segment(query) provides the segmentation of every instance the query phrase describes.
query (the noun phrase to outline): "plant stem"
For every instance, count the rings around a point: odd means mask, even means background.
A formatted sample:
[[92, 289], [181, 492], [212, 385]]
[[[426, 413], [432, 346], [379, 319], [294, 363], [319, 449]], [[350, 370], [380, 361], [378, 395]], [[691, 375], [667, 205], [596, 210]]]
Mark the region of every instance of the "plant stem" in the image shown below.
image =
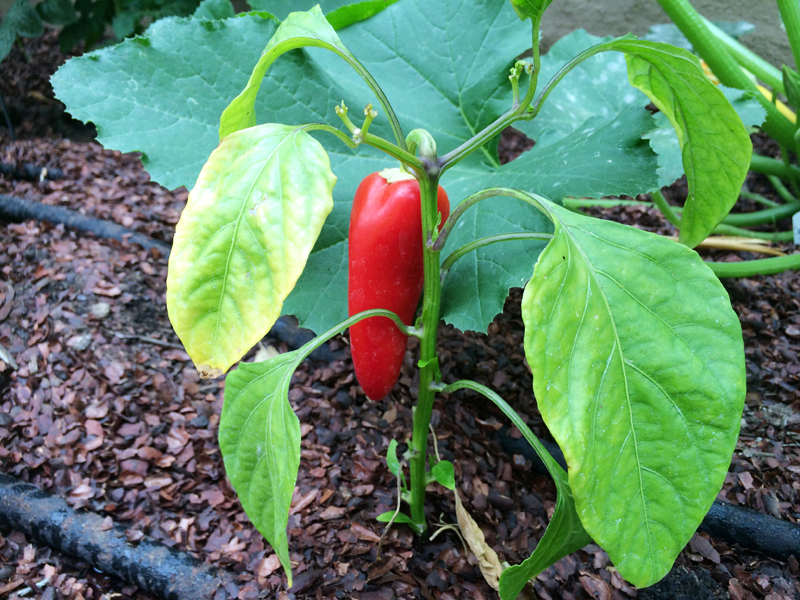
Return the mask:
[[729, 236], [746, 237], [768, 240], [778, 242], [788, 242], [793, 240], [793, 231], [773, 232], [767, 232], [753, 231], [725, 224], [719, 224], [711, 233]]
[[410, 497], [411, 527], [418, 534], [423, 534], [427, 528], [425, 516], [425, 492], [427, 485], [427, 442], [435, 392], [430, 385], [437, 379], [439, 371], [437, 360], [436, 346], [441, 296], [441, 283], [439, 274], [440, 262], [440, 251], [433, 249], [432, 239], [437, 226], [438, 212], [437, 198], [438, 194], [438, 176], [423, 171], [419, 176], [422, 216], [423, 254], [425, 282], [424, 286], [422, 312], [422, 337], [420, 343], [420, 378], [417, 403], [413, 413], [412, 454], [409, 462], [410, 472]]
[[769, 224], [774, 224], [781, 219], [789, 217], [800, 210], [800, 202], [795, 202], [782, 205], [775, 208], [766, 209], [749, 213], [728, 214], [722, 221], [723, 224], [742, 227]]
[[787, 34], [795, 64], [800, 68], [800, 4], [795, 0], [777, 0], [777, 2]]
[[305, 126], [307, 131], [323, 131], [335, 135], [350, 148], [356, 148], [360, 143], [364, 143], [380, 150], [399, 161], [419, 170], [423, 170], [423, 164], [417, 157], [405, 150], [378, 136], [368, 133], [364, 135], [362, 142], [356, 141], [346, 135], [340, 130], [330, 125], [319, 123], [313, 123]]
[[717, 40], [723, 44], [731, 55], [741, 66], [778, 92], [785, 95], [785, 90], [781, 71], [744, 46], [739, 42], [727, 34], [706, 18], [701, 16], [702, 20]]
[[509, 188], [496, 187], [482, 190], [469, 196], [460, 203], [451, 213], [447, 221], [443, 224], [438, 236], [432, 246], [434, 250], [438, 251], [442, 250], [450, 233], [454, 227], [457, 221], [466, 210], [481, 201], [492, 197], [503, 196], [515, 198], [532, 205], [552, 220], [548, 212], [539, 200], [536, 195]]
[[787, 145], [793, 144], [794, 126], [770, 101], [759, 92], [755, 84], [742, 69], [726, 48], [714, 35], [688, 0], [658, 0], [665, 12], [692, 44], [694, 48], [724, 85], [738, 89], [756, 92], [756, 98], [767, 111], [767, 119], [763, 126], [765, 132], [780, 143]]
[[740, 193], [740, 197], [756, 202], [768, 207], [772, 208], [780, 206], [780, 203], [770, 200], [759, 194], [743, 190]]
[[779, 178], [768, 174], [767, 178], [784, 201], [788, 204], [796, 203], [800, 202], [797, 197], [790, 192]]
[[472, 251], [482, 247], [497, 243], [506, 241], [529, 240], [535, 240], [548, 241], [552, 239], [552, 234], [529, 232], [519, 232], [515, 233], [500, 234], [486, 237], [476, 240], [465, 245], [452, 252], [441, 265], [441, 279], [443, 282], [447, 274], [457, 260]]
[[706, 263], [718, 277], [749, 277], [757, 275], [769, 275], [779, 273], [789, 269], [800, 269], [800, 254], [792, 254], [784, 256], [772, 258], [749, 261], [735, 262], [715, 262], [707, 261]]
[[651, 193], [651, 196], [655, 204], [661, 211], [665, 218], [674, 226], [680, 230], [680, 217], [675, 213], [662, 194], [660, 190], [658, 190]]
[[490, 139], [501, 132], [515, 121], [523, 117], [533, 98], [536, 90], [540, 68], [539, 35], [539, 22], [534, 22], [532, 29], [533, 68], [531, 74], [531, 79], [525, 96], [518, 103], [515, 98], [512, 108], [470, 139], [442, 157], [439, 161], [442, 173], [465, 158], [474, 151], [480, 148]]
[[[750, 170], [766, 175], [773, 175], [785, 179], [789, 179], [789, 173], [786, 168], [785, 164], [781, 161], [771, 158], [759, 155], [754, 153], [751, 158]], [[790, 170], [796, 174], [794, 175], [800, 176], [800, 167], [792, 165]]]
[[588, 207], [605, 207], [628, 206], [644, 206], [649, 208], [653, 206], [653, 202], [631, 200], [603, 199], [564, 197], [562, 200], [563, 206], [570, 209]]
[[800, 189], [797, 182], [797, 176], [791, 168], [791, 162], [787, 148], [782, 144], [779, 145], [783, 162], [786, 169], [789, 175], [788, 179], [794, 193], [794, 198], [800, 197]]

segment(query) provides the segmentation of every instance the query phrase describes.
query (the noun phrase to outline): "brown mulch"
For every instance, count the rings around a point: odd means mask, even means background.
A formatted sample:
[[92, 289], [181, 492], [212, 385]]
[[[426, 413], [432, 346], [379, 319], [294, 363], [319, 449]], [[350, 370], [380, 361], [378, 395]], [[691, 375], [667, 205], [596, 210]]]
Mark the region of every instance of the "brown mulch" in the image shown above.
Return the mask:
[[[443, 532], [431, 542], [416, 540], [405, 526], [392, 528], [377, 555], [382, 527], [374, 517], [396, 505], [396, 484], [383, 458], [391, 438], [404, 445], [410, 435], [415, 386], [416, 349], [412, 347], [396, 390], [378, 404], [366, 400], [354, 380], [346, 336], [334, 339], [325, 360], [306, 360], [295, 374], [289, 398], [302, 424], [302, 458], [289, 526], [295, 585], [288, 593], [275, 556], [251, 526], [226, 478], [216, 438], [225, 380], [200, 381], [168, 322], [164, 301], [166, 261], [156, 253], [82, 235], [42, 222], [0, 225], [0, 345], [11, 353], [19, 369], [0, 363], [0, 470], [66, 498], [72, 506], [99, 512], [127, 526], [132, 541], [144, 534], [238, 574], [226, 595], [239, 598], [486, 599], [497, 598], [452, 530]], [[740, 440], [720, 497], [795, 523], [800, 517], [800, 362], [800, 275], [793, 272], [725, 282], [744, 329], [748, 375], [748, 393]], [[23, 42], [36, 62], [26, 63], [17, 47], [0, 67], [0, 91], [17, 109], [19, 142], [0, 138], [0, 161], [62, 169], [64, 180], [33, 183], [0, 177], [0, 192], [73, 208], [169, 242], [187, 192], [169, 192], [150, 182], [137, 157], [104, 150], [95, 143], [65, 139], [62, 113], [24, 109], [40, 96], [52, 98], [46, 77], [62, 59], [52, 36]], [[433, 418], [442, 457], [454, 461], [462, 499], [503, 561], [518, 563], [534, 549], [554, 509], [555, 489], [548, 477], [532, 476], [524, 457], [507, 455], [496, 440], [505, 418], [478, 397], [464, 391], [437, 400]], [[549, 437], [536, 410], [523, 349], [519, 290], [515, 290], [485, 336], [441, 327], [440, 358], [445, 381], [468, 377], [492, 387], [525, 415], [538, 436]], [[110, 597], [147, 599], [147, 593], [7, 530], [0, 533], [0, 597], [94, 599]], [[798, 561], [778, 562], [697, 534], [676, 563], [707, 592], [694, 597], [720, 597], [778, 600], [800, 597]], [[672, 592], [637, 591], [623, 582], [601, 549], [592, 544], [543, 572], [534, 583], [540, 598], [670, 598]], [[588, 212], [662, 233], [675, 233], [654, 208], [624, 207]], [[437, 486], [428, 496], [429, 524], [455, 522], [453, 493]], [[509, 134], [502, 140], [504, 157], [526, 148], [525, 139]], [[768, 194], [768, 184], [751, 174], [751, 189]], [[262, 344], [286, 352], [286, 343], [267, 336]], [[714, 252], [717, 261], [752, 257]], [[676, 201], [682, 195], [679, 183], [672, 189]]]

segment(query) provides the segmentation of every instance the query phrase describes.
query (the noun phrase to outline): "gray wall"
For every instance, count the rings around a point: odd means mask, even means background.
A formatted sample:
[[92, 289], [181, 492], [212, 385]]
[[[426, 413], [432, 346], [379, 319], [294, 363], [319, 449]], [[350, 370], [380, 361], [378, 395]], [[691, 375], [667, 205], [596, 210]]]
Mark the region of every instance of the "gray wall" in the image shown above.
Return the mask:
[[[554, 0], [545, 14], [542, 25], [543, 47], [547, 48], [558, 39], [573, 29], [582, 28], [596, 35], [623, 35], [629, 33], [645, 35], [651, 24], [670, 22], [656, 0]], [[741, 38], [741, 42], [777, 67], [783, 64], [794, 65], [785, 32], [782, 27], [776, 0], [750, 0], [746, 2], [727, 0], [693, 0], [692, 3], [701, 14], [712, 21], [748, 21], [756, 26], [753, 32]]]

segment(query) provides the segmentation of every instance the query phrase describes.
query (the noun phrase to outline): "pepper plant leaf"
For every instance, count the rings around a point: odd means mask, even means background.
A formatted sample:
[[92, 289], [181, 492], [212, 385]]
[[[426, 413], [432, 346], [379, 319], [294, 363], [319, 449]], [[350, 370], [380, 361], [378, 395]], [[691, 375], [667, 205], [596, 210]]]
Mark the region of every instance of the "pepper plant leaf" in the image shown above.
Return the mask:
[[569, 468], [569, 483], [583, 527], [607, 552], [622, 576], [640, 588], [662, 579], [701, 522], [722, 485], [737, 438], [745, 395], [744, 358], [741, 328], [726, 291], [693, 250], [656, 235], [616, 223], [592, 219], [549, 203], [544, 206], [555, 221], [554, 239], [542, 253], [523, 297], [522, 313], [525, 326], [525, 352], [533, 373], [534, 390], [543, 419], [563, 451]]
[[[658, 156], [659, 187], [669, 186], [685, 174], [680, 143], [677, 135], [671, 123], [664, 113], [658, 113], [654, 115], [656, 128], [644, 135]], [[755, 92], [741, 90], [718, 86], [736, 111], [745, 126], [760, 126], [766, 118], [766, 112], [760, 103], [755, 97]]]
[[167, 280], [167, 307], [171, 323], [203, 377], [214, 377], [222, 374], [265, 335], [280, 315], [283, 303], [302, 272], [309, 254], [333, 205], [332, 191], [336, 178], [330, 170], [328, 157], [321, 145], [300, 127], [266, 124], [237, 132], [225, 138], [211, 156], [201, 172], [176, 229]]
[[752, 148], [748, 133], [739, 117], [722, 92], [705, 75], [697, 58], [687, 51], [666, 44], [629, 39], [618, 39], [610, 47], [625, 53], [628, 66], [628, 75], [631, 85], [644, 92], [671, 122], [680, 141], [684, 169], [687, 175], [688, 193], [680, 224], [680, 241], [693, 248], [704, 239], [728, 213], [736, 202], [749, 167]]
[[219, 442], [224, 461], [226, 473], [252, 523], [275, 550], [287, 575], [289, 588], [292, 584], [291, 566], [288, 549], [287, 528], [290, 506], [298, 472], [301, 447], [300, 424], [288, 400], [288, 392], [292, 374], [304, 357], [301, 350], [281, 354], [261, 363], [241, 363], [238, 368], [227, 376], [219, 433]]
[[303, 47], [320, 47], [334, 52], [349, 62], [353, 62], [354, 58], [342, 43], [334, 30], [325, 18], [318, 4], [308, 12], [293, 12], [280, 25], [270, 40], [253, 70], [245, 88], [228, 106], [223, 112], [220, 121], [219, 135], [221, 139], [239, 130], [254, 126], [256, 122], [255, 101], [266, 72], [276, 59], [291, 50]]

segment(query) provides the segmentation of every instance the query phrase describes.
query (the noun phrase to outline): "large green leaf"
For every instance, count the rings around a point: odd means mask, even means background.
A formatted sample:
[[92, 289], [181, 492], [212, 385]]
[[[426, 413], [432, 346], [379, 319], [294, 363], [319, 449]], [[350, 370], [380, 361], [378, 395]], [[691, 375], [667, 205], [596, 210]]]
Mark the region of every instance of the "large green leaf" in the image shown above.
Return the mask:
[[237, 494], [248, 517], [275, 550], [286, 572], [290, 588], [292, 584], [292, 577], [286, 528], [299, 465], [301, 445], [300, 424], [288, 400], [288, 390], [292, 375], [303, 356], [299, 350], [279, 355], [262, 363], [243, 363], [226, 378], [224, 405], [220, 421], [219, 440], [227, 475]]
[[300, 127], [268, 124], [239, 131], [226, 137], [212, 154], [201, 172], [176, 229], [167, 281], [167, 307], [172, 324], [202, 376], [215, 377], [223, 373], [264, 336], [278, 318], [284, 301], [304, 269], [307, 258], [333, 205], [332, 190], [336, 179], [330, 170], [328, 157], [320, 144]]
[[[96, 123], [100, 143], [125, 152], [138, 151], [153, 179], [168, 187], [193, 186], [202, 165], [218, 143], [219, 114], [245, 87], [263, 48], [278, 28], [274, 21], [253, 15], [220, 21], [169, 18], [157, 21], [139, 38], [71, 60], [52, 78], [56, 93], [74, 117]], [[508, 2], [482, 3], [475, 1], [437, 5], [421, 0], [401, 0], [374, 17], [338, 32], [342, 42], [367, 67], [390, 98], [405, 132], [421, 126], [435, 135], [441, 154], [458, 146], [509, 108], [512, 96], [507, 74], [516, 57], [530, 47], [530, 26], [520, 22]], [[604, 148], [599, 136], [587, 141], [593, 153], [581, 152], [572, 163], [559, 163], [546, 153], [523, 155], [516, 169], [500, 168], [495, 146], [490, 145], [446, 173], [442, 181], [454, 205], [467, 195], [488, 185], [509, 184], [550, 196], [645, 192], [654, 170], [653, 154], [633, 139], [653, 126], [640, 130], [641, 118], [623, 117]], [[347, 238], [350, 204], [362, 177], [393, 164], [384, 154], [364, 146], [352, 151], [330, 135], [315, 134], [329, 153], [332, 171], [339, 177], [334, 196], [335, 204], [298, 283], [284, 305], [284, 312], [297, 315], [304, 326], [320, 332], [347, 315]], [[254, 108], [260, 122], [298, 124], [313, 121], [339, 123], [333, 109], [343, 98], [349, 106], [359, 107], [376, 99], [359, 75], [331, 52], [314, 47], [283, 54], [268, 70]], [[461, 328], [483, 330], [501, 309], [509, 287], [523, 285], [542, 245], [514, 243], [525, 255], [516, 254], [514, 246], [497, 245], [474, 254], [486, 267], [451, 274], [445, 298], [445, 318]], [[548, 222], [526, 204], [500, 201], [486, 201], [463, 218], [464, 223], [451, 238], [451, 243], [471, 241], [470, 227], [478, 227], [482, 235], [520, 230], [548, 231]], [[392, 139], [385, 114], [380, 114], [369, 131]], [[473, 257], [466, 257], [456, 267], [464, 270]], [[463, 301], [481, 295], [486, 299], [466, 305]], [[592, 173], [592, 188], [583, 172]], [[571, 143], [582, 146], [577, 136]], [[620, 111], [607, 114], [612, 120]]]
[[569, 484], [584, 528], [606, 551], [623, 576], [638, 586], [648, 586], [664, 576], [703, 518], [722, 485], [737, 438], [745, 392], [744, 359], [741, 328], [723, 286], [692, 250], [662, 237], [608, 221], [600, 221], [548, 204], [547, 209], [555, 220], [554, 238], [541, 256], [523, 297], [526, 355], [533, 373], [535, 393], [543, 419], [563, 450], [569, 469]]
[[666, 44], [620, 38], [612, 47], [626, 53], [630, 84], [644, 92], [670, 121], [675, 129], [681, 146], [684, 169], [687, 174], [688, 194], [680, 225], [680, 241], [692, 248], [701, 242], [728, 213], [737, 200], [749, 167], [752, 148], [748, 133], [741, 120], [724, 95], [705, 75], [696, 57], [688, 52]]

